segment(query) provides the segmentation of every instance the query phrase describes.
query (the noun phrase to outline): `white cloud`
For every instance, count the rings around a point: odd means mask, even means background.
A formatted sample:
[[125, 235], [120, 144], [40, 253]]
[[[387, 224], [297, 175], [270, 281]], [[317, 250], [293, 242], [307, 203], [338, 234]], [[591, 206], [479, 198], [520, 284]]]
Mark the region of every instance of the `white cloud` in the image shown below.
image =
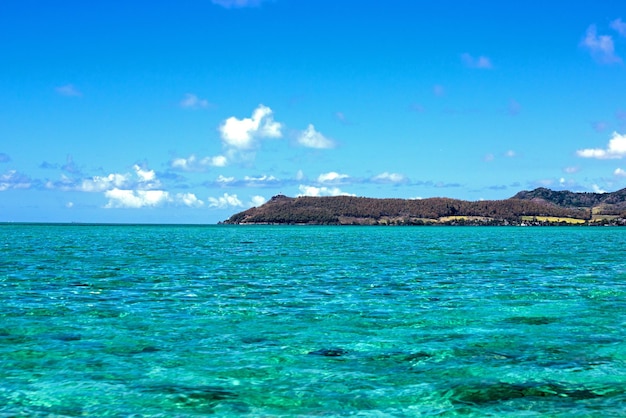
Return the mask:
[[220, 174], [216, 180], [217, 183], [221, 183], [225, 184], [234, 182], [236, 178], [232, 177], [226, 177]]
[[114, 188], [114, 189], [105, 191], [105, 197], [109, 199], [108, 203], [105, 206], [105, 208], [132, 208], [155, 207], [171, 200], [168, 192], [160, 190], [131, 190]]
[[404, 175], [397, 173], [384, 172], [377, 175], [372, 178], [372, 182], [383, 183], [402, 183], [407, 181], [407, 179]]
[[179, 169], [186, 171], [191, 171], [194, 164], [196, 160], [196, 156], [192, 155], [188, 158], [177, 158], [173, 159], [170, 163], [170, 167], [172, 168]]
[[616, 176], [621, 177], [626, 177], [626, 170], [625, 170], [621, 168], [616, 168], [613, 174]]
[[215, 208], [221, 209], [225, 209], [229, 207], [239, 207], [243, 206], [242, 202], [238, 199], [237, 195], [231, 195], [225, 192], [224, 195], [218, 198], [210, 197], [207, 199], [210, 207]]
[[465, 65], [470, 68], [485, 69], [489, 69], [493, 68], [491, 61], [488, 57], [484, 56], [474, 57], [468, 53], [461, 54], [461, 58]]
[[0, 175], [0, 191], [5, 191], [9, 189], [26, 189], [31, 187], [32, 183], [30, 179], [26, 176], [19, 173], [15, 170], [10, 170], [4, 174]]
[[298, 143], [303, 146], [311, 148], [324, 149], [333, 148], [335, 145], [333, 141], [327, 138], [315, 129], [313, 124], [309, 124], [306, 130], [301, 132], [297, 139]]
[[582, 46], [589, 50], [594, 59], [598, 62], [608, 64], [622, 62], [621, 58], [614, 54], [614, 43], [612, 37], [608, 35], [604, 35], [598, 36], [596, 26], [591, 24], [587, 30], [585, 37], [580, 44]]
[[[62, 188], [67, 189], [73, 189], [84, 192], [103, 192], [115, 189], [123, 190], [138, 189], [144, 190], [157, 189], [161, 187], [161, 183], [156, 177], [154, 170], [144, 169], [136, 164], [132, 167], [136, 175], [136, 180], [133, 180], [131, 174], [112, 173], [106, 176], [94, 176], [89, 179], [84, 179], [77, 185], [73, 185], [73, 181], [64, 175], [60, 183]], [[48, 187], [54, 187], [53, 183]]]
[[504, 153], [505, 157], [512, 158], [516, 156], [517, 155], [515, 151], [513, 150], [509, 150]]
[[176, 201], [181, 203], [189, 207], [200, 207], [204, 205], [204, 204], [205, 203], [198, 199], [194, 193], [180, 193], [176, 194]]
[[303, 180], [304, 178], [304, 174], [302, 170], [298, 170], [298, 172], [296, 174], [296, 180]]
[[349, 178], [349, 176], [345, 174], [341, 174], [336, 172], [327, 172], [329, 173], [324, 173], [319, 175], [317, 180], [319, 183], [330, 182], [336, 183], [340, 182], [345, 179]]
[[579, 167], [573, 166], [568, 166], [570, 167], [565, 167], [563, 171], [566, 173], [571, 174], [577, 173], [579, 171]]
[[607, 193], [607, 191], [603, 189], [599, 186], [597, 184], [593, 184], [592, 187], [593, 191], [596, 193]]
[[125, 186], [128, 180], [128, 176], [123, 174], [112, 173], [105, 177], [99, 176], [94, 176], [90, 179], [84, 179], [78, 187], [78, 191], [91, 192], [100, 192], [116, 188], [120, 188]]
[[626, 23], [621, 20], [623, 19], [620, 18], [616, 19], [610, 23], [610, 27], [616, 31], [622, 36], [626, 36]]
[[257, 195], [256, 195], [251, 198], [250, 205], [252, 207], [258, 207], [262, 205], [267, 202], [267, 198], [266, 200], [263, 196]]
[[207, 157], [208, 159], [208, 164], [215, 167], [223, 167], [227, 165], [228, 161], [226, 157], [222, 155], [218, 155], [218, 156], [211, 157]]
[[219, 183], [231, 183], [235, 181], [235, 178], [233, 177], [224, 177], [224, 176], [220, 174], [215, 181]]
[[136, 188], [144, 190], [155, 189], [161, 188], [161, 183], [156, 177], [154, 170], [150, 170], [144, 169], [136, 164], [132, 167], [135, 171], [138, 180], [136, 181], [135, 186]]
[[276, 177], [272, 176], [263, 175], [258, 177], [246, 176], [244, 178], [245, 181], [258, 182], [271, 182], [279, 180]]
[[248, 184], [245, 184], [250, 187], [259, 186], [263, 186], [269, 184], [276, 183], [280, 180], [273, 176], [262, 175], [257, 177], [247, 176], [244, 177], [244, 181]]
[[70, 97], [81, 97], [82, 93], [75, 87], [71, 84], [67, 84], [67, 85], [60, 86], [55, 88], [55, 91], [60, 95]]
[[251, 118], [238, 119], [234, 117], [227, 118], [219, 128], [224, 145], [239, 150], [251, 149], [255, 145], [254, 140], [258, 138], [278, 138], [282, 137], [281, 129], [283, 125], [273, 120], [272, 110], [268, 107], [260, 104], [254, 111]]
[[145, 170], [140, 167], [141, 166], [135, 165], [134, 164], [133, 168], [136, 172], [136, 173], [140, 180], [140, 182], [150, 182], [155, 180], [156, 179], [156, 175], [154, 171], [152, 170]]
[[225, 156], [221, 155], [210, 157], [205, 157], [201, 159], [192, 154], [187, 158], [183, 158], [181, 157], [173, 159], [170, 163], [170, 167], [174, 169], [185, 171], [202, 171], [205, 167], [209, 166], [218, 167], [222, 167], [227, 166], [228, 160]]
[[190, 109], [197, 109], [206, 108], [209, 106], [209, 102], [205, 99], [201, 99], [197, 96], [195, 94], [187, 93], [184, 98], [180, 101], [179, 105], [183, 108]]
[[251, 7], [255, 7], [260, 5], [262, 0], [212, 0], [212, 3], [221, 6], [225, 8], [238, 8]]
[[336, 187], [318, 187], [312, 186], [300, 185], [299, 189], [301, 193], [299, 196], [312, 196], [316, 197], [321, 196], [338, 196], [342, 195], [349, 196], [354, 196], [354, 195], [342, 191]]
[[619, 159], [626, 156], [626, 135], [622, 135], [614, 131], [612, 138], [610, 140], [606, 149], [594, 148], [596, 149], [583, 149], [577, 151], [577, 155], [584, 158], [611, 159]]

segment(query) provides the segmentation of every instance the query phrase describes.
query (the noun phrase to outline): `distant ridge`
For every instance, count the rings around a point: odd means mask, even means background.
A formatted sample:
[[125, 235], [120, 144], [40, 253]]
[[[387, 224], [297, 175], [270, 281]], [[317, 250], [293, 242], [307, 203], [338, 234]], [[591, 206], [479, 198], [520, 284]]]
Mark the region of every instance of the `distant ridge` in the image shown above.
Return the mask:
[[386, 199], [346, 196], [324, 197], [300, 197], [294, 198], [281, 195], [274, 196], [264, 204], [233, 215], [224, 224], [300, 224], [323, 225], [432, 225], [436, 224], [451, 225], [503, 225], [595, 224], [626, 225], [626, 189], [610, 193], [578, 193], [567, 191], [555, 191], [545, 188], [538, 188], [531, 191], [521, 191], [509, 199], [485, 201], [469, 201], [439, 197], [423, 199]]
[[531, 191], [522, 191], [513, 196], [513, 199], [519, 199], [541, 201], [549, 202], [556, 205], [570, 207], [579, 207], [592, 208], [601, 205], [614, 205], [622, 211], [626, 211], [626, 188], [610, 193], [598, 193], [562, 191], [555, 191], [545, 188], [538, 188]]

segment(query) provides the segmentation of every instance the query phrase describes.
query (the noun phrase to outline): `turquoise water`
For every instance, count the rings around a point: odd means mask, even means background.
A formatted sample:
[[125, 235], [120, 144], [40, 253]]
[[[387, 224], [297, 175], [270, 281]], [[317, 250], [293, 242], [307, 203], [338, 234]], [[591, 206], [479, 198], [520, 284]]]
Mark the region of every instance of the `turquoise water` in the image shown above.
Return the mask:
[[595, 227], [361, 227], [0, 225], [0, 417], [130, 416], [134, 417], [207, 416], [502, 416], [617, 416], [626, 413], [626, 262], [623, 249], [626, 229]]

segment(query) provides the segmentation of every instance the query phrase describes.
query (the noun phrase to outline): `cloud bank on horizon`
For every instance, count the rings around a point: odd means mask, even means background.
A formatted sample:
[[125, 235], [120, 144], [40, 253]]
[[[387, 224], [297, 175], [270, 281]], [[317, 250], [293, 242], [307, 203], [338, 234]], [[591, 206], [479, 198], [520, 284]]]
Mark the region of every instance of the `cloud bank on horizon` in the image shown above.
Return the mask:
[[[626, 187], [626, 103], [620, 93], [625, 87], [626, 24], [618, 1], [609, 1], [600, 6], [590, 1], [571, 6], [568, 19], [556, 19], [563, 10], [551, 4], [539, 14], [529, 5], [512, 20], [511, 5], [427, 5], [405, 0], [390, 4], [352, 6], [328, 1], [295, 3], [282, 0], [192, 0], [188, 5], [134, 10], [97, 6], [93, 11], [76, 0], [66, 0], [58, 7], [32, 12], [19, 3], [0, 6], [4, 18], [0, 33], [19, 41], [3, 49], [5, 57], [16, 65], [2, 69], [0, 101], [4, 116], [0, 118], [0, 221], [155, 222], [214, 223], [238, 211], [265, 203], [272, 195], [313, 196], [345, 195], [383, 197], [446, 196], [470, 200], [508, 198], [520, 190], [538, 187], [601, 192]], [[106, 37], [103, 30], [115, 21], [120, 33]], [[486, 18], [484, 8], [499, 19]], [[71, 25], [78, 19], [90, 25]]]

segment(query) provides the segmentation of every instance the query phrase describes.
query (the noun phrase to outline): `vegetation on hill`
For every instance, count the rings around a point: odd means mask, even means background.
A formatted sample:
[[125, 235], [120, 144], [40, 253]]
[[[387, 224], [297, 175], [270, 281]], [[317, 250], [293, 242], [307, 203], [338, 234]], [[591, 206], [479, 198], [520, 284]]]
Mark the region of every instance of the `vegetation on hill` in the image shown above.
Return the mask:
[[623, 224], [626, 217], [626, 189], [606, 194], [561, 192], [541, 188], [531, 191], [520, 192], [510, 199], [486, 201], [468, 201], [446, 198], [410, 199], [382, 199], [346, 196], [326, 197], [301, 197], [293, 198], [282, 195], [275, 196], [265, 204], [236, 214], [224, 222], [228, 224], [266, 224], [383, 225], [468, 224], [492, 225], [609, 223], [614, 224]]
[[523, 191], [516, 194], [513, 198], [541, 202], [545, 202], [564, 207], [595, 208], [602, 208], [604, 214], [620, 214], [626, 211], [626, 188], [612, 193], [577, 193], [569, 191], [555, 191], [545, 188], [538, 188], [531, 191]]

